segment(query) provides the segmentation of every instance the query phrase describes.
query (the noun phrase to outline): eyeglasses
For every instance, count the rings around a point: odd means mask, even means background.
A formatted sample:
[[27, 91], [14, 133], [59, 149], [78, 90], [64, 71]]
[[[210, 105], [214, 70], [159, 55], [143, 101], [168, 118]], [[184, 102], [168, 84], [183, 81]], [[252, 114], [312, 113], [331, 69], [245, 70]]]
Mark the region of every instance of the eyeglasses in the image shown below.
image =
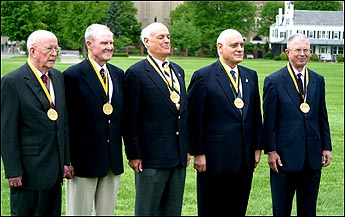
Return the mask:
[[61, 50], [61, 47], [47, 47], [45, 48], [39, 48], [42, 50], [46, 53], [49, 54], [47, 53], [52, 53], [54, 50], [58, 55]]
[[302, 50], [305, 55], [309, 55], [311, 53], [311, 49], [288, 49], [291, 50], [295, 53], [297, 54], [301, 54], [302, 52]]

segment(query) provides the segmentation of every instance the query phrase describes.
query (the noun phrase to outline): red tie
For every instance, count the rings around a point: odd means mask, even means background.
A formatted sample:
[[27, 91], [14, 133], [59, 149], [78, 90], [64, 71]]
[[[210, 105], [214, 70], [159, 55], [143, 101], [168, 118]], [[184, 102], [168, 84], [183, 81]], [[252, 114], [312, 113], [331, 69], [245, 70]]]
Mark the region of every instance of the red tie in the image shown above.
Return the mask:
[[[46, 74], [42, 74], [41, 78], [46, 87], [48, 88], [48, 83], [47, 84], [48, 80], [48, 76]], [[48, 89], [48, 90], [49, 90], [50, 89]]]

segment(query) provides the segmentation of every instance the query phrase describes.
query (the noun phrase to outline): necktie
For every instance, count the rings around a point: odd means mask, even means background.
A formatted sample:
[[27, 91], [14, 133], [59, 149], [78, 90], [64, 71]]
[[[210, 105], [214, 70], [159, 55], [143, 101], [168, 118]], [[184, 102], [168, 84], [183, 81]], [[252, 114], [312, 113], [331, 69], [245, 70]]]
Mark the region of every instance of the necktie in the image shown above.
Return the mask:
[[237, 73], [233, 70], [230, 71], [230, 72], [234, 80], [235, 81], [236, 81], [236, 77], [235, 73]]
[[169, 66], [169, 62], [168, 61], [164, 61], [162, 65], [163, 65], [164, 73], [168, 78], [168, 82], [171, 88], [172, 84], [170, 83], [173, 82], [173, 87], [175, 91], [179, 94], [179, 89], [177, 85], [175, 85], [175, 80], [174, 80]]
[[47, 88], [49, 92], [48, 83], [48, 76], [46, 74], [42, 74], [41, 78], [46, 87], [47, 87]]
[[303, 88], [303, 83], [301, 78], [302, 74], [300, 73], [298, 73], [297, 76], [297, 82], [299, 90], [301, 96], [304, 97]]
[[104, 83], [106, 83], [106, 79], [105, 75], [104, 70], [105, 69], [101, 68], [100, 73]]

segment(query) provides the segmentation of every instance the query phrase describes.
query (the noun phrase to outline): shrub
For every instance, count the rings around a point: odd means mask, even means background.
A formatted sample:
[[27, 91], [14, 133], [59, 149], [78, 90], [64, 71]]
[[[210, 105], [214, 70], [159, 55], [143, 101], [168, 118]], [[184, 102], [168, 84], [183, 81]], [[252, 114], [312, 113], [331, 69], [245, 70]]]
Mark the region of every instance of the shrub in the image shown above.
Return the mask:
[[127, 53], [113, 53], [113, 55], [111, 56], [116, 57], [127, 57], [130, 55]]
[[273, 57], [273, 55], [271, 51], [268, 51], [265, 56], [264, 58], [267, 59], [272, 59]]
[[313, 53], [310, 58], [311, 61], [318, 61], [318, 55], [315, 53]]
[[285, 51], [281, 52], [280, 56], [281, 60], [288, 60], [288, 58], [285, 52], [283, 52]]
[[279, 55], [275, 55], [277, 56], [274, 56], [273, 60], [281, 60], [281, 56]]
[[339, 53], [337, 56], [337, 61], [340, 62], [344, 62], [344, 59], [343, 54]]

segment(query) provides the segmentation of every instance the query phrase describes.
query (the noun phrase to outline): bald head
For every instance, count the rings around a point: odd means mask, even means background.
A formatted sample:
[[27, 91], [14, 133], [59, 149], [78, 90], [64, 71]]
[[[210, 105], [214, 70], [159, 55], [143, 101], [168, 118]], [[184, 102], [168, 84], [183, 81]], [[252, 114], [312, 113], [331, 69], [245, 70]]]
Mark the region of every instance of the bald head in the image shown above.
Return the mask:
[[237, 30], [231, 29], [227, 29], [223, 31], [222, 31], [219, 36], [216, 43], [218, 43], [216, 44], [220, 43], [224, 45], [227, 42], [228, 38], [232, 37], [236, 37], [238, 36], [242, 37], [242, 36]]

